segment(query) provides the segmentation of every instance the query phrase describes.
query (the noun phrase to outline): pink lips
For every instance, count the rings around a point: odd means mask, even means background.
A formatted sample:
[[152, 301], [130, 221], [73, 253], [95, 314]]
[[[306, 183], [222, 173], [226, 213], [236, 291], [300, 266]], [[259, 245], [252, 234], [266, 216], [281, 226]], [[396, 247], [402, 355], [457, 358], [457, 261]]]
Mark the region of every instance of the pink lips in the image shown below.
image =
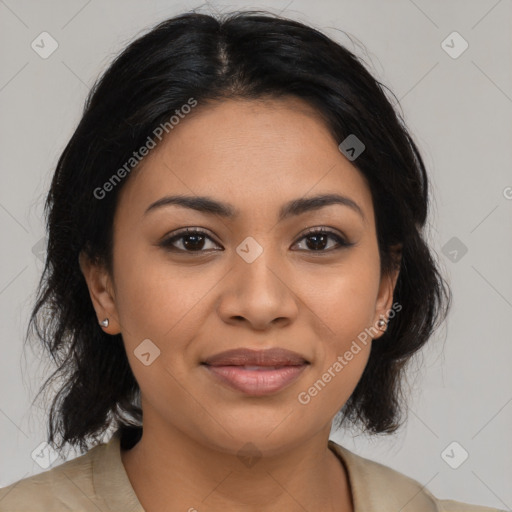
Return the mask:
[[235, 349], [215, 355], [207, 359], [202, 363], [211, 374], [232, 388], [253, 396], [262, 396], [280, 391], [296, 380], [309, 364], [305, 358], [294, 352], [280, 348], [274, 348], [265, 350]]

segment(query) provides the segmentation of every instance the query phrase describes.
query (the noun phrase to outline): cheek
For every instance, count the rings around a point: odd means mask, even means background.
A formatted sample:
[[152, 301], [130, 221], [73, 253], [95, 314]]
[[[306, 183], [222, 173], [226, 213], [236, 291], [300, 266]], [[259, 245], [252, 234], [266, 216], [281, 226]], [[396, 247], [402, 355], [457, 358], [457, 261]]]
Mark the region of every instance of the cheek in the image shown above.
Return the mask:
[[331, 269], [327, 272], [318, 272], [314, 275], [303, 274], [301, 283], [302, 295], [307, 298], [304, 303], [314, 312], [323, 325], [322, 336], [327, 346], [334, 346], [339, 350], [344, 350], [344, 346], [359, 334], [374, 323], [376, 301], [378, 294], [380, 275], [379, 260], [372, 251], [362, 251], [355, 252], [341, 264]]
[[375, 319], [375, 303], [378, 293], [380, 272], [378, 255], [371, 251], [362, 251], [346, 259], [344, 263], [327, 274], [317, 274], [313, 280], [305, 279], [302, 283], [302, 294], [308, 297], [306, 304], [315, 314], [318, 326], [315, 331], [318, 335], [315, 345], [315, 369], [300, 391], [304, 394], [298, 396], [298, 401], [303, 407], [303, 414], [311, 414], [318, 409], [318, 414], [327, 410], [334, 416], [350, 396], [357, 385], [366, 366], [371, 348], [371, 331], [364, 331], [373, 326]]
[[[197, 331], [199, 313], [203, 310], [201, 301], [207, 293], [215, 284], [215, 280], [206, 273], [195, 272], [195, 278], [190, 271], [174, 267], [161, 258], [156, 258], [146, 252], [134, 250], [128, 253], [119, 252], [116, 263], [116, 305], [129, 364], [145, 398], [155, 409], [167, 411], [169, 402], [178, 403], [183, 399], [183, 384], [187, 376], [186, 357], [187, 347]], [[123, 256], [130, 253], [130, 257]]]
[[195, 308], [219, 279], [210, 272], [198, 272], [197, 267], [186, 268], [173, 265], [155, 249], [150, 251], [142, 247], [123, 252], [121, 243], [116, 258], [116, 305], [125, 341], [131, 344], [139, 342], [146, 338], [154, 339], [162, 347], [170, 340], [180, 341], [176, 333], [186, 329]]
[[367, 364], [371, 349], [371, 334], [364, 330], [373, 325], [376, 289], [370, 278], [353, 280], [353, 276], [341, 276], [336, 279], [331, 279], [324, 293], [316, 298], [317, 302], [311, 308], [318, 312], [326, 328], [315, 342], [315, 359], [310, 378], [305, 380], [297, 396], [298, 411], [304, 421], [311, 417], [325, 418], [328, 414], [332, 419], [350, 397], [358, 383]]

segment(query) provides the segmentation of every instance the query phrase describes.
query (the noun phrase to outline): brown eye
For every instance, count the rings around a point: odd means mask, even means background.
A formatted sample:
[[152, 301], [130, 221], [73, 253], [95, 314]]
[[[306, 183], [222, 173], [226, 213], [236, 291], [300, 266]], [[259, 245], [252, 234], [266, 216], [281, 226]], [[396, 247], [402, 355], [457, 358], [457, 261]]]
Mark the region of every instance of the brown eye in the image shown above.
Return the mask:
[[[188, 229], [187, 229], [177, 233], [174, 235], [162, 241], [159, 245], [169, 250], [185, 252], [205, 252], [209, 250], [215, 249], [215, 247], [205, 247], [209, 242], [213, 242], [212, 238], [204, 231], [199, 229]], [[214, 243], [214, 246], [218, 245]]]
[[[207, 233], [206, 231], [198, 228], [187, 228], [163, 240], [159, 245], [167, 250], [171, 251], [189, 253], [200, 253], [215, 250], [219, 247]], [[329, 252], [354, 245], [354, 244], [347, 242], [345, 238], [335, 232], [325, 228], [316, 228], [307, 232], [295, 245], [302, 243], [305, 239], [305, 248], [299, 248], [299, 250], [307, 252]]]
[[[322, 228], [317, 228], [310, 231], [299, 240], [306, 240], [306, 249], [300, 249], [309, 252], [328, 252], [353, 245], [354, 244], [348, 242], [341, 236], [333, 231]], [[337, 245], [329, 246], [329, 240], [334, 240]]]

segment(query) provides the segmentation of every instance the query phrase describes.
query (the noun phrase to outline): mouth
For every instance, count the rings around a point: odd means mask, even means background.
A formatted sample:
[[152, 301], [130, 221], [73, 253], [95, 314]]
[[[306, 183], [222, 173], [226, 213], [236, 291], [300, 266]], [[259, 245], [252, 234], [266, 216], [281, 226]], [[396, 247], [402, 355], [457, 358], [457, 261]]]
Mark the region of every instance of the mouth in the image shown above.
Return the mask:
[[283, 349], [276, 348], [264, 350], [235, 349], [212, 356], [201, 363], [212, 377], [228, 387], [252, 396], [262, 396], [276, 393], [284, 389], [297, 380], [310, 363], [302, 355]]

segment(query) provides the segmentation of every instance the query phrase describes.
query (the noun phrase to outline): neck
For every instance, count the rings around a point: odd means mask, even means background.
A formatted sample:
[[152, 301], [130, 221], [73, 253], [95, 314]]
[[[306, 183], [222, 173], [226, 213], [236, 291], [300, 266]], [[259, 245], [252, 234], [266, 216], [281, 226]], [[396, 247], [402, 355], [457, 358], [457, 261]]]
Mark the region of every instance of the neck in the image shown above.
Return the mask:
[[146, 512], [159, 511], [173, 512], [186, 510], [191, 512], [237, 510], [245, 512], [273, 512], [285, 510], [292, 512], [311, 510], [353, 512], [353, 505], [347, 476], [342, 463], [328, 447], [329, 425], [313, 437], [279, 449], [263, 452], [252, 449], [250, 444], [246, 444], [243, 449], [228, 453], [207, 443], [201, 443], [180, 431], [169, 427], [161, 428], [145, 420], [142, 438], [132, 449], [121, 451], [121, 458], [129, 479], [140, 502]]

